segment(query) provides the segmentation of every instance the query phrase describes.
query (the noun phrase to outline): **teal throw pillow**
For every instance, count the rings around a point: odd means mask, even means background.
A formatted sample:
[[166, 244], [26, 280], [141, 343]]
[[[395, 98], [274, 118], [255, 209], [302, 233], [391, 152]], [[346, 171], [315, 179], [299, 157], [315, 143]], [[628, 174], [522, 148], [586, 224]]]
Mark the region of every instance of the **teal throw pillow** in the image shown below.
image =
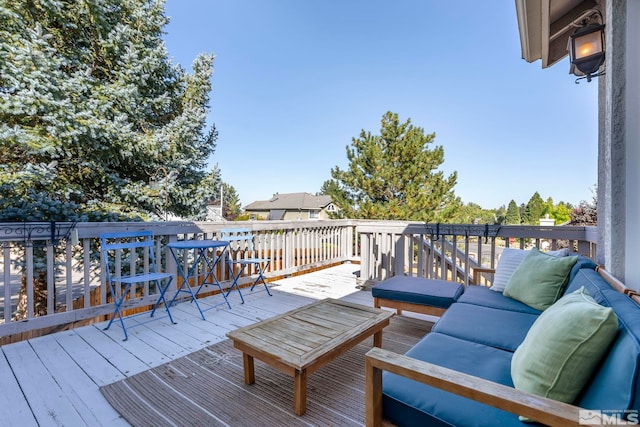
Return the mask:
[[529, 330], [524, 340], [514, 353], [511, 362], [511, 374], [515, 388], [542, 396], [568, 403], [573, 403], [583, 387], [587, 384], [600, 360], [606, 352], [617, 333], [618, 321], [613, 309], [599, 305], [583, 287], [572, 293], [566, 295], [541, 314]]
[[577, 256], [558, 257], [541, 252], [534, 247], [522, 261], [510, 278], [503, 292], [504, 295], [510, 297], [541, 311], [546, 309], [558, 300], [567, 284], [570, 272], [577, 260]]

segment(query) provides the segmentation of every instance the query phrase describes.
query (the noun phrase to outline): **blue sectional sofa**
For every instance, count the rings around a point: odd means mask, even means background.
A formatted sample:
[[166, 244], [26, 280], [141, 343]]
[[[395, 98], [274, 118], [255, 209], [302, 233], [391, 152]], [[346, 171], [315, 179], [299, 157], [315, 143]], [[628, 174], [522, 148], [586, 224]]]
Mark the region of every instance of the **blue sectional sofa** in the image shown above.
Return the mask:
[[587, 258], [580, 257], [571, 270], [561, 297], [577, 292], [588, 293], [600, 306], [612, 308], [617, 318], [617, 329], [612, 329], [612, 343], [608, 344], [587, 382], [573, 401], [564, 403], [517, 389], [512, 378], [512, 359], [542, 311], [483, 286], [468, 286], [440, 318], [429, 333], [403, 356], [375, 348], [367, 354], [366, 409], [367, 425], [380, 425], [382, 418], [398, 426], [516, 426], [539, 425], [534, 422], [523, 422], [521, 416], [552, 425], [580, 425], [589, 421], [584, 417], [605, 416], [604, 423], [610, 423], [617, 418], [637, 423], [640, 406], [640, 305], [629, 296], [612, 286], [603, 271]]

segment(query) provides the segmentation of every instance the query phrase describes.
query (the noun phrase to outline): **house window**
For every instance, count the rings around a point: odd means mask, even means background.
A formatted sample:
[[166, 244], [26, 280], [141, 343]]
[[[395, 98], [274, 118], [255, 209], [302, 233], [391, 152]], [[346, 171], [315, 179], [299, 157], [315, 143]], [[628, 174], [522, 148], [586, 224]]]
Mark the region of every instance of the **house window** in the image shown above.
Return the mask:
[[335, 212], [336, 210], [336, 209], [335, 205], [331, 204], [329, 204], [326, 209], [329, 212]]
[[309, 218], [312, 219], [319, 219], [319, 210], [309, 210]]

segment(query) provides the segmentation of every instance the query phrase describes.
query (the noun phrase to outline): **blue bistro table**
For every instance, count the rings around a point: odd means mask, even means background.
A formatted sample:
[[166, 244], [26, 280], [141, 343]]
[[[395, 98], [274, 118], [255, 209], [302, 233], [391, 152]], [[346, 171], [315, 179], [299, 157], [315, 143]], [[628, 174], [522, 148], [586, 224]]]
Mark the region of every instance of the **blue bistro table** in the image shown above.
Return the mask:
[[[227, 305], [231, 308], [226, 295], [215, 274], [215, 268], [223, 257], [225, 251], [229, 245], [229, 242], [216, 240], [182, 240], [169, 243], [168, 246], [176, 262], [178, 271], [183, 280], [174, 296], [169, 304], [169, 307], [173, 304], [179, 294], [183, 292], [191, 295], [191, 301], [195, 303], [204, 321], [205, 317], [203, 311], [197, 301], [197, 296], [204, 285], [213, 285], [218, 287]], [[194, 293], [188, 279], [197, 278], [197, 267], [202, 261], [204, 264], [206, 273], [202, 282]], [[178, 256], [181, 251], [185, 255], [190, 250], [195, 250], [195, 257], [191, 266], [186, 272], [183, 268], [183, 263], [179, 260]], [[208, 250], [214, 250], [214, 256], [208, 256]], [[221, 253], [215, 257], [215, 251], [220, 249]]]

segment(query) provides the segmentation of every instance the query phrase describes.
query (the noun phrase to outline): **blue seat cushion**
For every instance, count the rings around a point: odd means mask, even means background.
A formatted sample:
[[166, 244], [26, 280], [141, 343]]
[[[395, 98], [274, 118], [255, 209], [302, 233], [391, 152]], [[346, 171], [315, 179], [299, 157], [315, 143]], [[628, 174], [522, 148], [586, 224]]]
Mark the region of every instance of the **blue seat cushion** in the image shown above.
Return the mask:
[[455, 303], [447, 310], [433, 327], [432, 331], [488, 346], [512, 352], [521, 344], [529, 330], [539, 315], [498, 309], [470, 304]]
[[600, 294], [603, 300], [602, 304], [613, 308], [618, 318], [619, 332], [608, 353], [601, 362], [599, 369], [590, 382], [583, 390], [577, 404], [582, 407], [589, 409], [624, 410], [636, 409], [640, 408], [640, 306], [627, 296], [617, 291], [603, 289]]
[[[580, 270], [585, 269], [595, 270], [597, 266], [594, 261], [587, 257], [579, 255], [577, 260], [570, 272], [568, 281], [569, 285]], [[579, 287], [574, 289], [575, 290], [579, 289]]]
[[606, 281], [599, 273], [591, 269], [582, 269], [577, 272], [575, 276], [568, 285], [563, 294], [571, 293], [583, 287], [587, 290], [587, 291], [599, 304], [603, 304], [604, 302], [601, 292], [604, 290], [612, 290], [611, 286]]
[[[518, 416], [495, 408], [388, 372], [383, 372], [383, 410], [384, 418], [399, 426], [462, 426], [469, 427], [492, 426], [522, 426]], [[510, 371], [512, 353], [435, 332], [431, 332], [426, 336], [408, 352], [407, 356], [513, 387]]]
[[464, 291], [464, 286], [458, 283], [444, 280], [430, 279], [408, 276], [395, 276], [372, 287], [372, 296], [378, 298], [443, 308], [448, 308], [451, 304], [457, 300]]
[[470, 304], [505, 310], [513, 311], [537, 315], [541, 314], [541, 311], [531, 307], [517, 300], [504, 296], [501, 292], [497, 292], [489, 289], [489, 287], [472, 285], [467, 287], [464, 293], [458, 298], [457, 302], [460, 303]]

